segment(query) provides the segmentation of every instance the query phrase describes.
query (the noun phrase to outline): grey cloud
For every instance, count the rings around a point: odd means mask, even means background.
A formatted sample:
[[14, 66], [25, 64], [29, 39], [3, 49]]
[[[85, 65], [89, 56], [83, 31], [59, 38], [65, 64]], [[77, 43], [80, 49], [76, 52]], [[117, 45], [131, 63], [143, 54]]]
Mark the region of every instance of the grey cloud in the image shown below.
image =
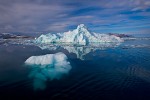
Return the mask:
[[[120, 14], [120, 12], [127, 11], [133, 11], [142, 10], [142, 12], [134, 14], [134, 15], [138, 15], [149, 16], [149, 12], [145, 12], [143, 11], [150, 8], [150, 2], [147, 0], [81, 0], [50, 0], [1, 0], [0, 3], [0, 31], [3, 32], [55, 32], [59, 32], [68, 30], [68, 26], [74, 26], [81, 23], [87, 24], [94, 24], [101, 27], [102, 26], [108, 26], [112, 24], [120, 26], [126, 25], [133, 23], [133, 25], [145, 24], [145, 22], [139, 21], [135, 22], [134, 20], [130, 20], [129, 17], [133, 15], [132, 14], [130, 15]], [[78, 11], [78, 10], [87, 8], [90, 7], [100, 8], [102, 10], [94, 11], [94, 10], [88, 13], [80, 15], [75, 14], [71, 16], [72, 12], [74, 12]], [[123, 25], [122, 24], [120, 25], [121, 22], [123, 22]]]

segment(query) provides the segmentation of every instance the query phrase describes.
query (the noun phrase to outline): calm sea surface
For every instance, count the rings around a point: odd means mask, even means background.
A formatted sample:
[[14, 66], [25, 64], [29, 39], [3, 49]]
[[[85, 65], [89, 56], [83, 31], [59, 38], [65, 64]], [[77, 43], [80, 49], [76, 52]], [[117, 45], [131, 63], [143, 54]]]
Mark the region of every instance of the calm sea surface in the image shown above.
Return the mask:
[[[10, 44], [1, 44], [0, 47], [0, 100], [5, 100], [10, 99], [21, 100], [23, 99], [28, 100], [32, 99], [39, 100], [37, 99], [44, 100], [150, 100], [150, 40], [130, 40], [120, 44], [92, 44], [95, 46], [69, 46], [71, 45], [64, 46], [52, 45], [48, 47], [43, 45], [37, 45], [39, 46], [32, 45]], [[59, 52], [63, 52], [68, 58], [67, 60], [70, 64], [70, 67], [59, 71], [58, 68], [52, 67], [47, 67], [43, 68], [42, 65], [26, 65], [25, 62], [29, 57], [33, 56], [37, 56], [49, 54], [54, 54]]]

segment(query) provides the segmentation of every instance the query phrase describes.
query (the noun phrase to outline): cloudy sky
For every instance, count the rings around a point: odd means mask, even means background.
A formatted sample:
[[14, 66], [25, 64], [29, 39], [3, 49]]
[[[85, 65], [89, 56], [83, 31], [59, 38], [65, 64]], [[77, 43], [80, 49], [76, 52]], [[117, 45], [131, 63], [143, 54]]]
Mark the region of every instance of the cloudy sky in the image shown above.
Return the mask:
[[76, 28], [77, 25], [82, 23], [86, 25], [89, 29], [96, 32], [105, 33], [109, 32], [126, 33], [137, 33], [135, 34], [144, 33], [150, 33], [150, 0], [0, 0], [0, 32], [14, 32], [35, 33], [57, 32], [62, 32]]

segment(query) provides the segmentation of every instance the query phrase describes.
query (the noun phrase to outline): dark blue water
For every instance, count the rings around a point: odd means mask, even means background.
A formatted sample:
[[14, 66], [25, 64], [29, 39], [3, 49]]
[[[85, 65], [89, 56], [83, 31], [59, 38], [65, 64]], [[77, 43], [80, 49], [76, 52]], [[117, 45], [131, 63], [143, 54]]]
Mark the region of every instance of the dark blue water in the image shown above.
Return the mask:
[[[39, 46], [27, 45], [7, 44], [1, 44], [0, 47], [0, 100], [14, 99], [19, 100], [25, 99], [26, 100], [34, 99], [36, 100], [40, 99], [41, 100], [150, 100], [150, 40], [135, 40], [133, 41], [127, 41], [119, 45], [114, 46], [100, 46], [94, 47], [86, 46], [88, 47], [82, 46], [78, 47], [74, 46], [53, 46], [46, 48]], [[24, 63], [29, 57], [50, 54], [54, 54], [59, 52], [63, 52], [68, 58], [67, 62], [70, 62], [71, 69], [64, 72], [57, 72], [52, 71], [49, 75], [50, 78], [46, 77], [46, 79], [41, 76], [37, 77], [31, 77], [33, 74], [38, 72], [41, 73], [43, 68], [38, 67], [28, 66]]]

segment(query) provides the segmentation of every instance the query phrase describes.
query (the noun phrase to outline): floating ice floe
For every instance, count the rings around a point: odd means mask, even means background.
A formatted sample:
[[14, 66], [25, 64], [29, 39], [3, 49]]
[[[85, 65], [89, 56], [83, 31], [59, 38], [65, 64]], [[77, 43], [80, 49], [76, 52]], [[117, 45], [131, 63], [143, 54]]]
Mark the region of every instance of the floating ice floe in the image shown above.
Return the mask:
[[68, 74], [72, 67], [71, 66], [69, 61], [67, 61], [68, 58], [67, 57], [64, 53], [58, 52], [60, 53], [53, 54], [49, 54], [38, 56], [32, 56], [28, 58], [25, 62], [25, 64], [32, 67], [33, 68], [31, 72], [30, 73], [29, 77], [34, 79], [33, 85], [35, 90], [40, 89], [45, 89], [46, 87], [46, 81], [49, 80], [60, 79], [63, 75]]

